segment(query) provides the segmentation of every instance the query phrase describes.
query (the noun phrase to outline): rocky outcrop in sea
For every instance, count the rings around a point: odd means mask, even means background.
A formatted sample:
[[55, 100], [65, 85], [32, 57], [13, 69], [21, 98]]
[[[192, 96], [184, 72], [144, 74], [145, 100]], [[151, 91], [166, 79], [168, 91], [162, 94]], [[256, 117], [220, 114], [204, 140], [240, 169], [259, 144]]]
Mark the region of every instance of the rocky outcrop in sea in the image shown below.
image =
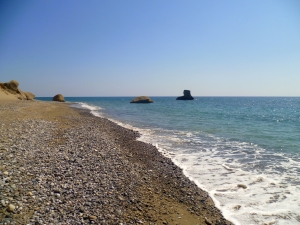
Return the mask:
[[176, 100], [194, 100], [194, 99], [191, 95], [190, 90], [184, 90], [183, 94], [185, 95], [178, 97], [177, 98]]
[[153, 103], [153, 101], [150, 97], [146, 96], [141, 96], [137, 97], [130, 102], [131, 103]]

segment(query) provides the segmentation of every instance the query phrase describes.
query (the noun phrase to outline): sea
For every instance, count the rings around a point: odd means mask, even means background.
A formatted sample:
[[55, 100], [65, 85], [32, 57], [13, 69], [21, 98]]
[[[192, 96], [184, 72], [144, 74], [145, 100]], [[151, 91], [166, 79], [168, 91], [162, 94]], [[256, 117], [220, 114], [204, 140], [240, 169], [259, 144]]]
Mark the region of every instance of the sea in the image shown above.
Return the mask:
[[[89, 109], [93, 115], [107, 118], [123, 126], [140, 132], [141, 136], [138, 140], [153, 144], [164, 155], [172, 159], [175, 164], [182, 168], [185, 175], [202, 189], [207, 191], [226, 219], [237, 225], [250, 225], [254, 224], [269, 225], [290, 225], [300, 224], [300, 97], [197, 97], [191, 101], [177, 101], [175, 97], [151, 97], [155, 103], [147, 104], [129, 104], [133, 97], [65, 97], [66, 101], [71, 102], [73, 107]], [[51, 98], [36, 98], [40, 100], [51, 100]]]

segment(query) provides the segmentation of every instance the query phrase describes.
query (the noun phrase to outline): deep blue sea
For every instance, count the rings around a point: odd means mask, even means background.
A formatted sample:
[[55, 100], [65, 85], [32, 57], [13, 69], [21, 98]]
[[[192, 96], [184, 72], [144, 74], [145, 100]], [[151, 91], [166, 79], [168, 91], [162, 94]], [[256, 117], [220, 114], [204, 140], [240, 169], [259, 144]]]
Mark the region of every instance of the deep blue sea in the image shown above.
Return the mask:
[[[129, 104], [133, 97], [67, 97], [65, 101], [74, 102], [74, 107], [81, 107], [90, 109], [95, 116], [106, 117], [123, 126], [139, 131], [142, 135], [140, 140], [155, 145], [165, 155], [173, 160], [177, 165], [183, 169], [184, 173], [200, 187], [208, 192], [225, 217], [234, 223], [246, 225], [255, 224], [283, 224], [300, 224], [300, 97], [197, 97], [192, 101], [175, 101], [176, 97], [151, 97], [155, 102], [151, 104]], [[247, 185], [246, 189], [237, 186], [240, 184]], [[51, 100], [51, 98], [36, 98], [42, 100]]]

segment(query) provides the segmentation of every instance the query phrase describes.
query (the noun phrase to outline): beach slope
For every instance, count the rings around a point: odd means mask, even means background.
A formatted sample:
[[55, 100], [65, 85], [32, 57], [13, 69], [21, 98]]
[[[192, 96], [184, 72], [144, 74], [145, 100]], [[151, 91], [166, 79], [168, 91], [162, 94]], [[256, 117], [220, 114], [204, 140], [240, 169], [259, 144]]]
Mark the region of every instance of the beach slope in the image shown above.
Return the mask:
[[5, 92], [0, 86], [0, 103], [10, 101], [14, 101], [19, 100], [16, 96], [7, 92]]
[[157, 224], [232, 224], [225, 220], [208, 195], [183, 175], [182, 170], [169, 159], [163, 156], [153, 145], [137, 141], [138, 133], [120, 126], [104, 118], [95, 117], [85, 110], [72, 108], [67, 103], [32, 101], [0, 101], [0, 221], [10, 224]]

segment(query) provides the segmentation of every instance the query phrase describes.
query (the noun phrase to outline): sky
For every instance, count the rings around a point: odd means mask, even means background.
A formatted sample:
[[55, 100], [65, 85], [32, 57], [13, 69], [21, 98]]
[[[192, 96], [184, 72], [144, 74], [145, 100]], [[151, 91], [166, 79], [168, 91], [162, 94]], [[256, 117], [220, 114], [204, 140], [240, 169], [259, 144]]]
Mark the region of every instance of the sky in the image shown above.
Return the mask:
[[181, 96], [184, 89], [191, 90], [192, 96], [300, 96], [300, 0], [163, 0], [29, 0], [25, 1], [13, 0], [0, 0], [0, 82], [7, 82], [13, 79], [19, 81], [21, 90], [31, 92], [40, 97], [47, 96], [51, 97], [59, 93], [65, 96]]

